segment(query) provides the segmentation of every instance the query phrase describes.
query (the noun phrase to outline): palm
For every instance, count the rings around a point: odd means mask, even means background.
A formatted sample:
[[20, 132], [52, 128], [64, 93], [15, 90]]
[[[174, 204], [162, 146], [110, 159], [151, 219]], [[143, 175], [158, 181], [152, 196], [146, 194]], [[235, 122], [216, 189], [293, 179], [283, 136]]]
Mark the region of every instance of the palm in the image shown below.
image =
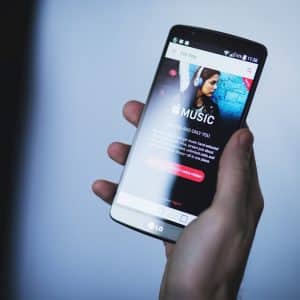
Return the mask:
[[[243, 196], [245, 199], [250, 198], [249, 201], [252, 205], [250, 214], [254, 216], [254, 224], [256, 224], [262, 210], [263, 201], [258, 182], [256, 170], [255, 160], [253, 155], [251, 162], [251, 179], [249, 185], [248, 195]], [[111, 204], [117, 188], [117, 184], [106, 180], [96, 180], [93, 185], [93, 191], [101, 198], [108, 203]], [[108, 154], [112, 160], [122, 165], [125, 164], [131, 146], [120, 142], [114, 142], [108, 146]], [[124, 107], [123, 113], [126, 120], [135, 126], [137, 126], [144, 106], [141, 102], [135, 101], [128, 101]], [[175, 244], [164, 242], [166, 255], [168, 258], [174, 250]], [[208, 210], [201, 214], [201, 220], [207, 220], [206, 215], [209, 215], [211, 210]], [[191, 229], [185, 228], [189, 230], [184, 230], [186, 237]], [[223, 160], [225, 164], [230, 162], [225, 157]], [[224, 179], [228, 177], [227, 174], [223, 174]], [[222, 176], [222, 172], [220, 172], [218, 179]], [[223, 211], [219, 213], [222, 217]], [[213, 218], [214, 223], [217, 218]], [[226, 181], [226, 180], [221, 180], [221, 182]], [[209, 217], [207, 222], [210, 222]], [[232, 187], [233, 191], [234, 187]]]

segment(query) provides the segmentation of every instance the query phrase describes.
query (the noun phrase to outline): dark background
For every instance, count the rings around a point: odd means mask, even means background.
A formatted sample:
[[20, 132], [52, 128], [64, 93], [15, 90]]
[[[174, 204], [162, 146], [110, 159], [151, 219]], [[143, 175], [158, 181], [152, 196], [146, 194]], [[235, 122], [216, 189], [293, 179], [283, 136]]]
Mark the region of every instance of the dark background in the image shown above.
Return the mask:
[[1, 165], [2, 180], [1, 187], [1, 273], [1, 291], [2, 299], [10, 299], [14, 298], [15, 281], [11, 272], [14, 267], [14, 249], [12, 245], [16, 235], [16, 228], [18, 204], [16, 198], [16, 194], [19, 171], [19, 165], [21, 157], [20, 149], [22, 149], [24, 128], [28, 114], [29, 101], [27, 94], [28, 81], [30, 80], [30, 71], [29, 62], [31, 61], [32, 39], [32, 31], [35, 18], [35, 14], [36, 2], [31, 0], [4, 5], [1, 10], [1, 33], [2, 38], [1, 49], [1, 108], [1, 120], [3, 133], [1, 146], [2, 150]]

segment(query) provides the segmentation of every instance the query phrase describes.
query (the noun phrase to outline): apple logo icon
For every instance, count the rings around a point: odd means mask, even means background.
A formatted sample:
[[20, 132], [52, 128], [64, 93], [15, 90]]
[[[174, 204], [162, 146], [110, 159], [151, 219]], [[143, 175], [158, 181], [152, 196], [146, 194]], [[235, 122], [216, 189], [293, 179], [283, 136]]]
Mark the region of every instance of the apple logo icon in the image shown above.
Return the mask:
[[178, 104], [174, 105], [172, 107], [172, 113], [178, 115], [179, 115], [180, 111], [180, 105]]

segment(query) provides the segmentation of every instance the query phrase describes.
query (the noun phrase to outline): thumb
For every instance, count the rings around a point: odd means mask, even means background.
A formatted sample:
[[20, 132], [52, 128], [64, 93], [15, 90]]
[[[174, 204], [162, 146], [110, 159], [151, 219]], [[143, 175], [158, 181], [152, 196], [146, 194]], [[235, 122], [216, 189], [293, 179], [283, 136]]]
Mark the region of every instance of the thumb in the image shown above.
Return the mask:
[[240, 199], [246, 199], [249, 185], [250, 175], [250, 162], [252, 153], [253, 135], [247, 128], [243, 128], [234, 133], [226, 145], [221, 157], [219, 165], [215, 202], [224, 202], [225, 205], [234, 205], [238, 202], [243, 201]]

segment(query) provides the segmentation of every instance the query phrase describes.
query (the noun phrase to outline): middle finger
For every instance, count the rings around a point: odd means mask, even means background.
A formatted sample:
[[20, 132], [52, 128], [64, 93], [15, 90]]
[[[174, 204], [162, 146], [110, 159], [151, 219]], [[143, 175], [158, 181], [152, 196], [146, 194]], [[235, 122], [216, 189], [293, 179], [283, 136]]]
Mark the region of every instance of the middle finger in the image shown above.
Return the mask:
[[130, 149], [130, 145], [119, 142], [112, 142], [114, 143], [110, 144], [107, 150], [109, 157], [116, 162], [122, 165], [124, 165], [126, 161]]

